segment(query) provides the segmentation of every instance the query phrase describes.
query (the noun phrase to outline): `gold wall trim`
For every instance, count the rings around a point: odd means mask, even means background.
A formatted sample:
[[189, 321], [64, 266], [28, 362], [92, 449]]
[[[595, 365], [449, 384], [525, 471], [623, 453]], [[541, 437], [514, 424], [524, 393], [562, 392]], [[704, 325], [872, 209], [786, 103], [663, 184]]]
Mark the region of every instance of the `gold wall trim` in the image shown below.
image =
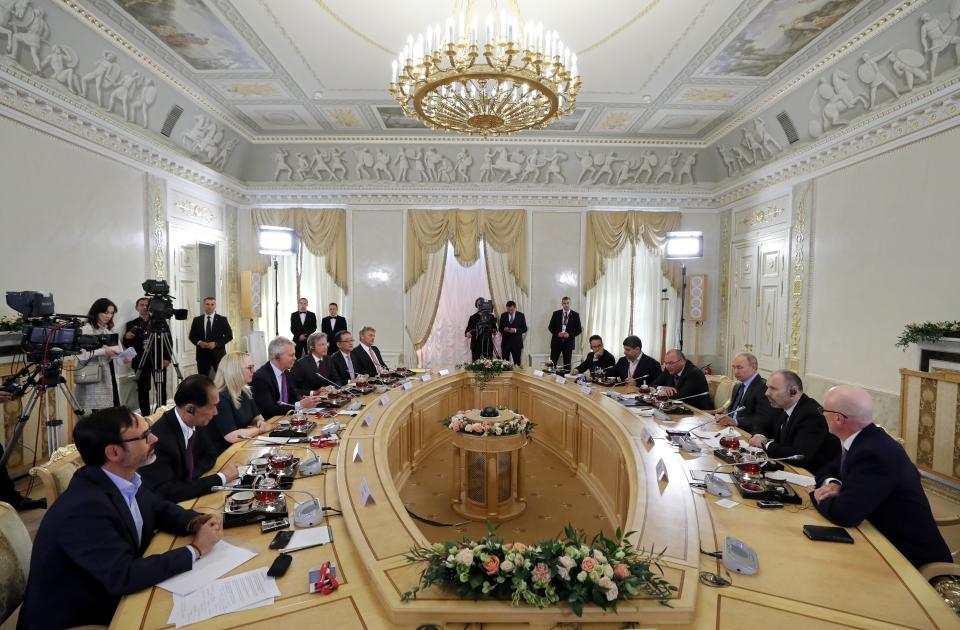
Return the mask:
[[800, 198], [795, 201], [794, 208], [792, 243], [793, 251], [790, 275], [790, 334], [789, 338], [790, 348], [789, 366], [792, 371], [799, 373], [801, 368], [801, 344], [803, 324], [805, 314], [804, 303], [804, 289], [805, 279], [808, 268], [805, 260], [809, 250], [807, 222], [808, 206], [811, 200], [813, 185], [811, 181], [800, 194]]
[[741, 220], [742, 224], [748, 227], [752, 227], [761, 224], [768, 223], [783, 213], [783, 208], [770, 206], [762, 210], [758, 210], [752, 214], [745, 217]]

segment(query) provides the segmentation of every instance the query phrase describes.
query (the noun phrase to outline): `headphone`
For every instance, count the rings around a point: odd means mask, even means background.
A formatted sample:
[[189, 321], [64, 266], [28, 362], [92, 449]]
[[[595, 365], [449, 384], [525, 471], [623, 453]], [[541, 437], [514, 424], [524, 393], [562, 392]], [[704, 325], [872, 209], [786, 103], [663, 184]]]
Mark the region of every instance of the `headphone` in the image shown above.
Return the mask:
[[189, 405], [186, 407], [186, 411], [191, 414], [194, 414], [196, 410], [196, 407], [193, 405]]

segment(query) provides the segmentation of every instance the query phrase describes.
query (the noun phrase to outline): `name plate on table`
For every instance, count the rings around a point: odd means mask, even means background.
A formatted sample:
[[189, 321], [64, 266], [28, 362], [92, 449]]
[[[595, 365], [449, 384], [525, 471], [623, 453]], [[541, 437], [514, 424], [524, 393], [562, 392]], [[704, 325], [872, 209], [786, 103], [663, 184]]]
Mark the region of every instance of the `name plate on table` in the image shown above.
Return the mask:
[[413, 384], [411, 381], [407, 381], [403, 383], [402, 388], [406, 391], [412, 390], [413, 386]]
[[554, 379], [556, 383], [562, 385], [566, 383], [566, 379], [564, 376], [560, 375], [555, 375]]
[[422, 382], [425, 382], [423, 383], [429, 382], [432, 378], [430, 374], [423, 374], [421, 377]]
[[374, 422], [371, 415], [369, 414], [368, 414], [363, 417], [362, 422], [362, 426], [372, 427], [374, 423]]
[[668, 475], [666, 466], [664, 461], [662, 458], [657, 461], [656, 470], [657, 480], [668, 481]]
[[653, 437], [646, 426], [641, 428], [640, 438], [642, 442], [646, 444], [653, 445], [654, 442]]
[[581, 393], [589, 397], [592, 393], [592, 387], [588, 385], [582, 385], [580, 389]]
[[379, 397], [378, 402], [380, 406], [385, 406], [389, 404], [390, 400], [389, 396], [386, 395]]
[[363, 449], [361, 444], [357, 443], [355, 446], [352, 457], [352, 462], [363, 462]]
[[366, 479], [362, 478], [360, 485], [360, 501], [363, 506], [375, 505], [375, 501], [373, 497], [368, 483]]
[[536, 377], [540, 377], [542, 378], [545, 374], [543, 371], [538, 369], [533, 371], [533, 375]]
[[441, 369], [438, 373], [438, 375], [442, 377], [445, 376], [449, 375], [450, 373], [448, 369]]

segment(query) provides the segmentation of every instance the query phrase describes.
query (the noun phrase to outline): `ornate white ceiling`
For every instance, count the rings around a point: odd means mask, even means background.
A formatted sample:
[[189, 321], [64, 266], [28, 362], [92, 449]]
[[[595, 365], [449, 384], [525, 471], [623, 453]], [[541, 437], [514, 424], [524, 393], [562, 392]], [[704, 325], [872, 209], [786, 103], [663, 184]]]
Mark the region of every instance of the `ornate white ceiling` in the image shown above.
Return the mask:
[[[777, 91], [797, 75], [810, 68], [897, 2], [890, 0], [596, 0], [507, 0], [499, 5], [558, 30], [568, 46], [579, 53], [583, 83], [577, 114], [530, 136], [664, 142], [711, 142], [726, 122]], [[418, 136], [433, 134], [400, 115], [387, 90], [390, 61], [408, 33], [419, 33], [430, 23], [441, 22], [458, 2], [341, 0], [77, 0], [84, 7], [197, 94], [254, 142], [306, 141], [343, 135], [352, 139]], [[486, 4], [480, 0], [474, 3], [482, 14]]]

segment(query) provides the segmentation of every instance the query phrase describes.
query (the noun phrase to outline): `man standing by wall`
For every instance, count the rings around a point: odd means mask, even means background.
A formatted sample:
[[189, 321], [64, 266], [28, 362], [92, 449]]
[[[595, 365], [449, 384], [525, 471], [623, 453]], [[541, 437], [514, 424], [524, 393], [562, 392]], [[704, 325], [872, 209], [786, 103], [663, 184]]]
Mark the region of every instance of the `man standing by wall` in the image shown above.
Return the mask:
[[225, 346], [234, 338], [228, 319], [216, 313], [216, 299], [212, 297], [206, 297], [203, 302], [204, 314], [195, 317], [192, 322], [189, 339], [197, 348], [196, 353], [197, 369], [198, 373], [207, 376], [213, 377], [220, 361], [226, 353]]
[[[571, 309], [571, 298], [563, 297], [561, 301], [562, 308], [553, 312], [548, 328], [551, 333], [551, 343], [550, 358], [559, 373], [570, 371], [572, 355], [576, 342], [576, 337], [581, 334], [582, 328], [579, 314]], [[563, 363], [558, 365], [557, 361], [562, 353]]]
[[295, 345], [296, 357], [301, 358], [306, 352], [306, 341], [309, 336], [317, 330], [317, 321], [315, 313], [308, 311], [308, 300], [301, 297], [298, 301], [298, 310], [291, 314], [290, 321], [290, 328]]

